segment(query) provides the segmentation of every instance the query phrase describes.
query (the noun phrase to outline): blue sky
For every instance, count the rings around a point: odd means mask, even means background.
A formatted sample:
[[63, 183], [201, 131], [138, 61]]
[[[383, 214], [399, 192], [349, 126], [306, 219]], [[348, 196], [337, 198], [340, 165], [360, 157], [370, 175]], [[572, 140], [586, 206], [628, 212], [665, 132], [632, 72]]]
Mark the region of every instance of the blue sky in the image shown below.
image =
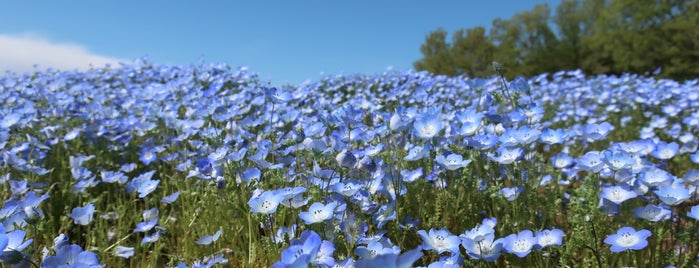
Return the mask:
[[450, 32], [459, 29], [490, 25], [494, 18], [509, 18], [516, 13], [530, 9], [538, 3], [548, 3], [553, 9], [561, 0], [427, 1], [371, 1], [365, 0], [343, 1], [43, 1], [25, 1], [12, 0], [0, 2], [0, 72], [9, 69], [16, 72], [31, 71], [35, 63], [42, 69], [49, 67], [61, 69], [83, 69], [92, 64], [102, 66], [106, 63], [129, 62], [144, 55], [153, 63], [185, 65], [203, 61], [229, 64], [234, 67], [245, 66], [265, 80], [277, 85], [287, 82], [295, 84], [308, 79], [319, 79], [321, 72], [327, 75], [383, 72], [389, 67], [401, 71], [411, 69], [413, 62], [421, 57], [419, 49], [428, 33], [440, 27]]

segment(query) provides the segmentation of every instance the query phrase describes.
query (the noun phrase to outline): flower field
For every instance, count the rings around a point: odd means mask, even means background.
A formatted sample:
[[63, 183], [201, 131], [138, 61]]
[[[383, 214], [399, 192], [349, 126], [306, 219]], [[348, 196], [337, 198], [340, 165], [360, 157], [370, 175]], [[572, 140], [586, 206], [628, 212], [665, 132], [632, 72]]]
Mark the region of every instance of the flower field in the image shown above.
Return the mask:
[[576, 70], [508, 81], [498, 76], [486, 79], [452, 78], [414, 71], [332, 76], [294, 86], [272, 86], [245, 69], [213, 64], [190, 66], [165, 66], [138, 59], [135, 63], [80, 72], [50, 70], [22, 75], [7, 73], [0, 79], [0, 178], [4, 203], [0, 212], [0, 261], [8, 266], [27, 267], [502, 267], [686, 267], [696, 265], [699, 252], [699, 198], [696, 191], [699, 184], [699, 80], [679, 82], [634, 75], [586, 77]]

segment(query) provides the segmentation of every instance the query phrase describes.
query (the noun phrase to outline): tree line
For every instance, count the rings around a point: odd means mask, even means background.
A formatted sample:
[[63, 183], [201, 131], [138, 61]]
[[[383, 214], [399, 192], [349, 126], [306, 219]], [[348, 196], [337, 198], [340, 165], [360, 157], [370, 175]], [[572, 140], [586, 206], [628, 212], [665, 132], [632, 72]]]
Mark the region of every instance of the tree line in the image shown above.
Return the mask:
[[505, 74], [509, 78], [519, 75], [530, 76], [564, 70], [580, 69], [588, 75], [629, 73], [646, 74], [654, 73], [657, 77], [681, 80], [699, 78], [699, 0], [563, 0], [553, 12], [547, 4], [536, 5], [533, 9], [516, 14], [511, 19], [494, 19], [489, 30], [482, 26], [458, 30], [450, 35], [451, 43], [447, 40], [450, 33], [442, 29], [438, 29], [428, 34], [420, 49], [424, 57], [414, 62], [414, 68], [448, 76], [466, 75], [470, 77], [488, 77], [493, 75], [491, 61], [497, 61], [505, 67]]

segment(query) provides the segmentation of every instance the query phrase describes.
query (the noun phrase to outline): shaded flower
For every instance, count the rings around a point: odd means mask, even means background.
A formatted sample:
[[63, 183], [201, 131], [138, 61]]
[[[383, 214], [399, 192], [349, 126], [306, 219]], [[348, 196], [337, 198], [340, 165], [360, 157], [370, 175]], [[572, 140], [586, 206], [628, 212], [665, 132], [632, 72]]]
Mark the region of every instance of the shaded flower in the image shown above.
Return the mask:
[[95, 206], [91, 203], [83, 207], [79, 207], [73, 208], [71, 213], [69, 216], [74, 219], [74, 223], [80, 225], [87, 225], [91, 222], [95, 208]]

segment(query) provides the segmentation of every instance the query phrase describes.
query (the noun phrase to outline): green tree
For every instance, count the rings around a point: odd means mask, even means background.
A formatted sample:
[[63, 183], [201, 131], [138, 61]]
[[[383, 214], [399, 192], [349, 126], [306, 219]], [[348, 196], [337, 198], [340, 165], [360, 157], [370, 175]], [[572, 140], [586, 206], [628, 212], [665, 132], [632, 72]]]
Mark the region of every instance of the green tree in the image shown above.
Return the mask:
[[442, 74], [452, 76], [457, 75], [457, 73], [451, 53], [451, 46], [447, 43], [446, 38], [448, 34], [445, 30], [439, 29], [427, 35], [425, 42], [420, 49], [423, 55], [423, 58], [415, 62], [414, 66], [416, 70], [425, 70], [437, 74]]
[[467, 75], [470, 77], [487, 77], [492, 75], [491, 63], [495, 52], [495, 47], [487, 35], [485, 28], [480, 26], [475, 28], [464, 30], [459, 30], [452, 36], [452, 47], [451, 52], [457, 73]]

